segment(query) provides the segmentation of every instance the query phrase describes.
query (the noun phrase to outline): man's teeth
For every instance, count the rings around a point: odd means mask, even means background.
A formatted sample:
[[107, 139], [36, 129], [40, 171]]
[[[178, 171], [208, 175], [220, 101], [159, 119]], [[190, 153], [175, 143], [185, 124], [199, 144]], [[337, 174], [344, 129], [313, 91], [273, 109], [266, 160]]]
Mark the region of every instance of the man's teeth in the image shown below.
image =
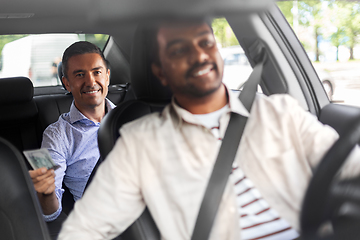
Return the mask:
[[90, 91], [84, 93], [90, 94], [98, 92], [100, 90], [93, 90], [95, 91]]
[[200, 71], [199, 71], [195, 73], [194, 72], [194, 77], [197, 77], [205, 74], [211, 71], [211, 69], [205, 69]]

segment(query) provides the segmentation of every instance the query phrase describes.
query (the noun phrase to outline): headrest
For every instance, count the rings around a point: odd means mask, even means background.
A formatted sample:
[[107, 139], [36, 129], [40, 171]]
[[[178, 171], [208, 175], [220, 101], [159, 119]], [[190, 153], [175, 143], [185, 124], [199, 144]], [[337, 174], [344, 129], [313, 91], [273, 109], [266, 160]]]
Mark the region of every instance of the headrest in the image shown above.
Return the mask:
[[63, 75], [62, 68], [62, 62], [59, 62], [57, 67], [58, 69], [58, 76], [60, 80], [60, 82], [61, 82], [64, 89], [66, 90], [66, 88], [62, 80]]
[[30, 102], [32, 100], [33, 96], [33, 85], [30, 79], [25, 77], [12, 77], [10, 78], [4, 78], [0, 79], [0, 92], [1, 90], [0, 99], [0, 105], [4, 105], [15, 104]]
[[130, 66], [131, 70], [131, 85], [135, 94], [136, 98], [140, 100], [155, 101], [170, 101], [172, 94], [169, 88], [163, 86], [160, 82], [158, 78], [153, 75], [151, 68], [151, 64], [149, 58], [149, 53], [150, 45], [149, 41], [145, 41], [148, 39], [145, 26], [138, 26], [138, 27], [135, 33], [132, 47], [131, 52]]

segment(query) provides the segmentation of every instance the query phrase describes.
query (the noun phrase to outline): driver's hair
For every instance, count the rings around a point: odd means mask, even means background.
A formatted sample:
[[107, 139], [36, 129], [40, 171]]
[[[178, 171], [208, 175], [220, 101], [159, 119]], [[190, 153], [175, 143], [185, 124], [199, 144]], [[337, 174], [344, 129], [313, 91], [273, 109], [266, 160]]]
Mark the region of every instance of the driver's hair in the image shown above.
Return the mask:
[[201, 24], [204, 23], [208, 24], [211, 30], [213, 31], [212, 26], [212, 18], [206, 18], [202, 17], [202, 18], [180, 19], [168, 19], [168, 20], [155, 23], [144, 26], [144, 30], [145, 36], [148, 42], [147, 41], [149, 51], [148, 54], [148, 59], [150, 63], [153, 63], [159, 66], [161, 66], [160, 60], [159, 57], [159, 47], [157, 39], [158, 32], [159, 30], [162, 26], [166, 26], [177, 25], [187, 23], [197, 23]]
[[94, 44], [87, 41], [78, 41], [69, 46], [64, 52], [62, 59], [62, 72], [64, 77], [68, 79], [68, 73], [67, 75], [68, 69], [68, 60], [72, 57], [76, 55], [79, 55], [89, 53], [96, 53], [100, 55], [107, 69], [109, 68], [107, 61], [104, 56], [103, 53], [99, 47]]

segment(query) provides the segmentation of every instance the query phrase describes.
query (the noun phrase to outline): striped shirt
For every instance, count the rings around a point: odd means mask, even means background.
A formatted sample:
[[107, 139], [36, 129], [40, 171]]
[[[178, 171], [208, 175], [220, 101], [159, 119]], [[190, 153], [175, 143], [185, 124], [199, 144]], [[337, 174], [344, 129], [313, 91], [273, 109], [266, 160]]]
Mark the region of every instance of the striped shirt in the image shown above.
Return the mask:
[[[250, 179], [246, 178], [242, 170], [234, 163], [232, 172], [230, 178], [235, 184], [235, 192], [239, 215], [239, 226], [241, 229], [242, 239], [247, 240], [253, 239], [276, 240], [284, 240], [295, 239], [300, 235], [285, 220], [281, 218], [277, 212], [269, 206], [269, 205], [262, 197], [260, 193], [253, 184]], [[230, 109], [227, 104], [226, 106], [219, 110], [211, 113], [194, 115], [204, 126], [211, 130], [212, 133], [218, 140], [219, 147], [222, 141], [219, 130], [219, 120], [222, 114]]]
[[296, 239], [299, 235], [285, 220], [281, 218], [277, 212], [272, 208], [269, 205], [262, 197], [259, 191], [255, 187], [250, 179], [246, 178], [242, 170], [236, 166], [233, 166], [233, 170], [230, 178], [234, 181], [235, 187], [235, 193], [237, 197], [237, 202], [240, 219], [239, 224], [241, 229], [242, 239], [250, 240], [251, 239], [282, 240]]

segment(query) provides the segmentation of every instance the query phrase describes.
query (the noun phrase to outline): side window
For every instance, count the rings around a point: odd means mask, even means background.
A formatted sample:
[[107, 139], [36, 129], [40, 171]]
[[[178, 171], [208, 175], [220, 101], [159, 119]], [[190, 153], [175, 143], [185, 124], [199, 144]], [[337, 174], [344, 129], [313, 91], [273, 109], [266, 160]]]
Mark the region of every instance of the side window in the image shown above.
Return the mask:
[[33, 83], [34, 87], [61, 85], [61, 82], [57, 74], [57, 66], [61, 59], [64, 50], [73, 43], [79, 41], [84, 40], [92, 42], [102, 49], [105, 45], [109, 36], [101, 34], [39, 34], [37, 35], [0, 35], [0, 78], [20, 76], [28, 77]]
[[343, 1], [335, 0], [327, 1], [323, 0], [315, 1], [278, 1], [277, 4], [298, 37], [314, 66], [329, 98], [334, 102], [351, 105], [360, 106], [360, 12], [360, 4], [356, 1]]
[[223, 82], [231, 89], [240, 89], [248, 78], [252, 71], [252, 67], [251, 67], [245, 54], [243, 50], [239, 44], [231, 28], [225, 18], [218, 18], [213, 21], [212, 25], [219, 50], [221, 55], [224, 60], [224, 67]]
[[225, 57], [224, 60], [224, 64], [225, 66], [234, 65], [249, 65], [249, 63], [246, 56], [245, 57], [245, 53], [234, 53], [236, 54], [231, 54]]

